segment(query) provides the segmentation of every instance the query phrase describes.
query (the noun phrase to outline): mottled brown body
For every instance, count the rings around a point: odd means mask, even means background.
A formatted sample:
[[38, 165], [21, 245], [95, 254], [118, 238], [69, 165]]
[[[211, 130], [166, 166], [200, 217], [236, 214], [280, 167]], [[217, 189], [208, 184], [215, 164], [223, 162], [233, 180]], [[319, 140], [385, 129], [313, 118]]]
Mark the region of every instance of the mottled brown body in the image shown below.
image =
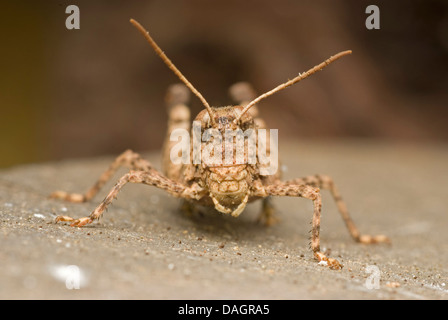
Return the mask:
[[[242, 164], [237, 164], [234, 158], [234, 163], [226, 165], [225, 164], [212, 166], [204, 162], [200, 164], [195, 164], [191, 161], [189, 164], [175, 165], [170, 161], [166, 161], [165, 173], [169, 178], [178, 179], [184, 184], [188, 186], [197, 185], [202, 191], [202, 195], [200, 199], [191, 201], [203, 205], [212, 206], [221, 213], [230, 214], [235, 217], [241, 214], [247, 203], [259, 198], [253, 195], [257, 192], [253, 188], [255, 180], [260, 182], [266, 178], [260, 176], [258, 164], [250, 164], [246, 161]], [[256, 122], [251, 113], [247, 113], [241, 118], [240, 123], [235, 124], [234, 121], [244, 108], [241, 106], [228, 106], [226, 107], [212, 108], [217, 130], [224, 136], [226, 130], [233, 130], [240, 129], [244, 130], [251, 129], [257, 130], [260, 126], [260, 121]], [[213, 128], [212, 123], [208, 111], [204, 110], [198, 114], [194, 120], [201, 122], [201, 135], [207, 129]], [[178, 122], [179, 126], [173, 125], [169, 129], [185, 128], [184, 123], [192, 123], [185, 118]], [[207, 142], [201, 142], [202, 149], [206, 148]], [[181, 85], [172, 88], [172, 90], [181, 90]], [[166, 141], [169, 141], [169, 136], [172, 131], [168, 130]], [[276, 173], [275, 179], [279, 179], [279, 173]], [[169, 154], [169, 150], [164, 150], [164, 154]], [[184, 111], [182, 114], [187, 117], [188, 113]], [[169, 148], [169, 143], [165, 143], [165, 147]], [[187, 101], [183, 101], [186, 107]], [[174, 106], [179, 110], [180, 106]], [[237, 155], [235, 149], [233, 155]], [[193, 153], [193, 146], [190, 151]], [[183, 90], [188, 90], [185, 86]], [[193, 137], [193, 131], [190, 136]], [[244, 159], [247, 160], [247, 154]], [[179, 171], [180, 175], [176, 175]], [[171, 175], [172, 172], [176, 174]]]
[[[246, 161], [249, 157], [245, 149], [243, 163], [232, 161], [217, 165], [212, 165], [204, 161], [196, 164], [190, 156], [190, 162], [175, 164], [170, 158], [170, 153], [176, 142], [169, 139], [174, 129], [192, 130], [190, 111], [188, 105], [190, 95], [188, 89], [200, 99], [205, 107], [194, 120], [200, 122], [201, 135], [207, 129], [217, 130], [224, 136], [224, 131], [240, 129], [244, 131], [248, 129], [258, 130], [266, 128], [265, 122], [258, 116], [258, 110], [255, 104], [261, 100], [300, 81], [350, 52], [346, 51], [331, 57], [320, 64], [268, 92], [256, 97], [254, 90], [246, 83], [238, 83], [231, 87], [230, 93], [237, 105], [217, 108], [209, 106], [207, 102], [166, 56], [138, 22], [130, 20], [145, 37], [156, 52], [185, 85], [180, 84], [171, 86], [168, 91], [166, 101], [169, 118], [166, 138], [163, 149], [163, 175], [139, 155], [129, 150], [120, 155], [103, 174], [94, 186], [84, 194], [69, 193], [62, 191], [54, 192], [51, 197], [74, 202], [83, 202], [92, 199], [102, 187], [112, 176], [121, 165], [127, 167], [131, 170], [118, 180], [116, 184], [96, 209], [87, 217], [76, 219], [66, 216], [58, 216], [56, 221], [70, 221], [72, 226], [80, 227], [99, 219], [107, 207], [116, 197], [122, 187], [128, 183], [141, 183], [158, 187], [176, 197], [185, 199], [190, 205], [212, 206], [219, 212], [237, 217], [241, 214], [248, 203], [258, 199], [263, 201], [262, 212], [259, 219], [267, 225], [274, 223], [273, 208], [270, 201], [270, 196], [280, 196], [301, 197], [313, 201], [313, 213], [310, 245], [315, 259], [333, 269], [339, 269], [343, 266], [336, 260], [325, 256], [320, 250], [321, 189], [329, 190], [337, 204], [340, 213], [352, 237], [358, 242], [367, 243], [388, 242], [388, 237], [381, 235], [375, 236], [361, 235], [349, 215], [344, 202], [330, 177], [323, 175], [316, 175], [282, 182], [279, 171], [269, 175], [261, 175], [264, 163]], [[201, 150], [208, 147], [206, 141], [200, 144]], [[195, 153], [195, 147], [192, 142], [190, 153]], [[269, 154], [269, 145], [264, 146]], [[261, 148], [259, 139], [256, 147]]]

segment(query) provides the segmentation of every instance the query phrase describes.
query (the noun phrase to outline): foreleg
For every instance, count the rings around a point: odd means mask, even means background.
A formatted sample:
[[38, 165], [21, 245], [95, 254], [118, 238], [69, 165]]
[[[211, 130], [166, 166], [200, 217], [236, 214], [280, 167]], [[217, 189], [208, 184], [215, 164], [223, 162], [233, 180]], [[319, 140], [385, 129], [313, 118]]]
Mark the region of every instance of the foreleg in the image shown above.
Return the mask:
[[273, 185], [264, 187], [264, 190], [267, 196], [281, 196], [302, 197], [313, 201], [314, 210], [313, 211], [311, 239], [311, 248], [316, 259], [320, 262], [326, 263], [331, 269], [341, 269], [342, 265], [335, 259], [326, 257], [320, 250], [320, 232], [321, 210], [322, 203], [321, 202], [321, 197], [319, 188], [318, 188], [303, 184], [301, 185], [295, 184], [280, 183]]

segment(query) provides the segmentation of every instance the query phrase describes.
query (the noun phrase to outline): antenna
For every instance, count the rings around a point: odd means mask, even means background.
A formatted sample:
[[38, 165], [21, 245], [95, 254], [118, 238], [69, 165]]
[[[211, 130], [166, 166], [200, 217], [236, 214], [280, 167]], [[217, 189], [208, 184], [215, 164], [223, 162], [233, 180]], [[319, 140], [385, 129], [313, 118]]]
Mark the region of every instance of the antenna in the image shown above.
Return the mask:
[[157, 54], [163, 61], [186, 86], [199, 98], [207, 110], [211, 121], [213, 125], [214, 123], [213, 111], [210, 106], [203, 96], [200, 93], [185, 77], [177, 68], [165, 54], [152, 38], [149, 34], [149, 32], [142, 27], [140, 23], [133, 19], [130, 19], [130, 21], [143, 35]]
[[344, 56], [352, 53], [351, 49], [332, 56], [320, 64], [301, 74], [299, 72], [299, 75], [293, 79], [286, 82], [263, 94], [253, 100], [247, 105], [246, 105], [242, 111], [234, 121], [234, 123], [237, 123], [244, 113], [245, 113], [253, 106], [257, 103], [266, 98], [304, 79], [327, 66], [336, 60]]

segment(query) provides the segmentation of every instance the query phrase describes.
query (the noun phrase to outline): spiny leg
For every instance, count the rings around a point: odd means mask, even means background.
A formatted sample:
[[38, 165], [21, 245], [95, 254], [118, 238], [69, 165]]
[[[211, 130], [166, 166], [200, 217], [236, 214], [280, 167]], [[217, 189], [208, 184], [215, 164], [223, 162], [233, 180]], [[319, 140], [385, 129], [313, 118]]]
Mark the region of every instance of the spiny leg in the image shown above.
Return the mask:
[[59, 216], [56, 218], [56, 222], [63, 221], [67, 221], [72, 222], [71, 226], [81, 227], [87, 224], [92, 223], [95, 219], [99, 219], [106, 209], [109, 204], [115, 199], [123, 186], [130, 182], [133, 183], [140, 183], [154, 186], [160, 188], [177, 197], [192, 198], [198, 197], [196, 191], [181, 184], [167, 178], [154, 169], [147, 171], [131, 171], [120, 178], [118, 181], [105, 198], [89, 216], [78, 219], [74, 219], [66, 216]]
[[332, 269], [341, 269], [342, 265], [335, 259], [326, 257], [325, 254], [320, 251], [320, 231], [321, 209], [322, 204], [321, 201], [320, 189], [309, 185], [304, 185], [280, 183], [275, 185], [265, 186], [265, 191], [267, 195], [276, 196], [284, 196], [301, 197], [312, 200], [314, 209], [313, 214], [311, 236], [311, 247], [314, 257], [320, 262], [324, 262]]
[[150, 162], [144, 159], [138, 154], [131, 150], [127, 150], [115, 159], [115, 160], [109, 167], [100, 177], [96, 183], [84, 194], [74, 193], [70, 193], [63, 191], [55, 191], [48, 197], [53, 198], [62, 199], [66, 201], [73, 202], [84, 202], [88, 201], [94, 197], [98, 192], [110, 179], [120, 167], [127, 167], [132, 170], [147, 171], [151, 170], [153, 168]]
[[332, 195], [334, 200], [343, 219], [348, 229], [350, 234], [354, 240], [361, 243], [368, 244], [384, 242], [390, 242], [389, 238], [384, 235], [376, 235], [374, 236], [361, 234], [350, 216], [345, 203], [342, 199], [340, 194], [331, 177], [325, 175], [321, 175], [317, 174], [317, 175], [291, 180], [284, 182], [284, 184], [303, 184], [310, 185], [322, 189], [329, 190]]

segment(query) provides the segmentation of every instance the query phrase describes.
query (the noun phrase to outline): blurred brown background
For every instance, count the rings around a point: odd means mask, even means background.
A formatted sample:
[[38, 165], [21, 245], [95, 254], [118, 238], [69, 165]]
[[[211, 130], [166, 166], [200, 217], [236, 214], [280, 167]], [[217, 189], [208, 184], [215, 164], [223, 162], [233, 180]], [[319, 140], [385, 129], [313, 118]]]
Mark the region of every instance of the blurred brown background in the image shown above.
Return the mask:
[[[304, 138], [334, 139], [347, 137], [384, 139], [401, 142], [448, 142], [447, 112], [448, 62], [448, 2], [443, 0], [373, 1], [354, 0], [346, 1], [266, 1], [262, 0], [176, 1], [18, 1], [2, 2], [1, 8], [0, 145], [1, 150], [0, 165], [4, 167], [20, 163], [109, 154], [118, 154], [128, 148], [140, 151], [159, 149], [163, 142], [167, 117], [163, 101], [167, 86], [178, 81], [129, 22], [132, 17], [143, 24], [170, 58], [212, 105], [227, 105], [231, 103], [226, 90], [233, 82], [244, 80], [251, 82], [258, 92], [262, 93], [314, 66], [338, 51], [352, 49], [353, 53], [305, 81], [260, 103], [260, 109], [270, 128], [279, 128], [279, 139]], [[366, 6], [375, 4], [381, 9], [381, 30], [366, 30]], [[74, 3], [80, 8], [81, 30], [67, 30], [65, 7]], [[193, 115], [200, 111], [201, 104], [194, 96], [192, 102]]]

